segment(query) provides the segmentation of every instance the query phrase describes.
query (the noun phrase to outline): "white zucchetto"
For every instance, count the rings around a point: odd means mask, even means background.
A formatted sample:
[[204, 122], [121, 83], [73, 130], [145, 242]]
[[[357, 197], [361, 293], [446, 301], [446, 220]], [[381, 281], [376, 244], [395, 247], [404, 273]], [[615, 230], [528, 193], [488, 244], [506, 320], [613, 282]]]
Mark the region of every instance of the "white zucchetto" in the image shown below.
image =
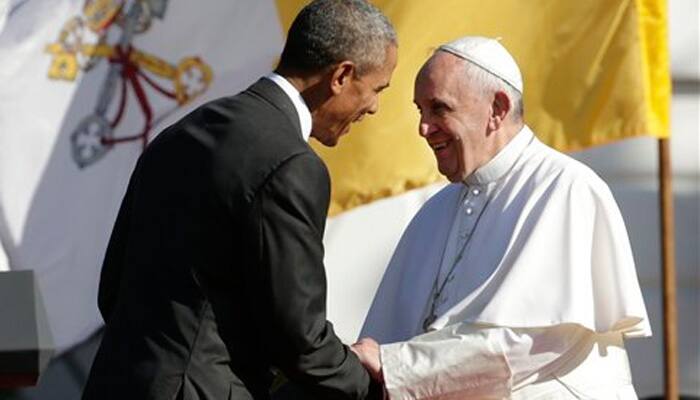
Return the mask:
[[520, 70], [514, 59], [508, 51], [495, 39], [477, 36], [466, 36], [440, 46], [437, 51], [444, 51], [471, 62], [502, 79], [522, 94], [523, 92], [523, 82]]

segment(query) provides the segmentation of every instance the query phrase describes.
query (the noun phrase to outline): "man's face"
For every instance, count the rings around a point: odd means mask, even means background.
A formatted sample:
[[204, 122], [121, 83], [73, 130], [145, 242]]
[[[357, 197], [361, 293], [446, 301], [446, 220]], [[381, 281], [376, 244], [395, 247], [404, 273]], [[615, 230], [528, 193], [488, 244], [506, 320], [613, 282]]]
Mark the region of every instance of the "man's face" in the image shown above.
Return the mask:
[[312, 135], [326, 146], [335, 146], [342, 135], [348, 133], [351, 124], [361, 120], [365, 114], [375, 114], [378, 109], [378, 98], [380, 93], [389, 86], [390, 79], [397, 62], [397, 50], [395, 46], [388, 46], [384, 64], [380, 67], [359, 75], [352, 71], [343, 75], [334, 76], [331, 90], [332, 94], [324, 105], [314, 112]]
[[466, 77], [465, 61], [445, 52], [437, 52], [422, 68], [415, 81], [414, 101], [420, 112], [419, 134], [425, 138], [435, 155], [440, 173], [453, 182], [460, 182], [485, 163], [493, 156], [493, 135], [489, 135], [488, 126], [492, 110], [490, 99], [486, 99], [480, 92], [476, 90]]

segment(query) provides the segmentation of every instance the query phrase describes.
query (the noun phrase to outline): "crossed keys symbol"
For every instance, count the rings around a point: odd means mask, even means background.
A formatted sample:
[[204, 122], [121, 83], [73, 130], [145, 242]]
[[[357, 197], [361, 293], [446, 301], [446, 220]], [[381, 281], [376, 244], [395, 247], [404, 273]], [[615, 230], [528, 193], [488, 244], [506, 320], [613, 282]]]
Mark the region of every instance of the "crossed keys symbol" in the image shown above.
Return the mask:
[[[73, 159], [80, 168], [87, 167], [100, 159], [116, 144], [140, 140], [145, 148], [152, 127], [180, 107], [206, 91], [212, 80], [212, 69], [197, 57], [187, 57], [180, 60], [176, 66], [153, 55], [135, 48], [131, 44], [133, 36], [148, 29], [152, 16], [163, 17], [165, 1], [143, 0], [132, 2], [127, 14], [123, 12], [123, 0], [111, 2], [88, 0], [84, 9], [86, 13], [90, 11], [94, 14], [101, 11], [100, 17], [108, 16], [108, 22], [94, 27], [95, 20], [77, 15], [65, 23], [57, 41], [47, 46], [45, 50], [53, 56], [48, 75], [53, 79], [74, 81], [80, 70], [88, 71], [104, 58], [109, 64], [109, 70], [100, 90], [97, 102], [92, 113], [83, 118], [71, 134], [71, 147]], [[144, 118], [144, 123], [140, 132], [124, 136], [117, 136], [113, 133], [122, 119], [126, 108], [129, 87], [133, 91]], [[162, 95], [173, 100], [176, 105], [160, 115], [154, 115], [145, 89], [146, 85]], [[123, 31], [117, 43], [112, 45], [106, 43], [107, 31], [117, 20]], [[115, 99], [117, 103], [115, 112], [108, 113]], [[111, 6], [111, 10], [94, 8], [105, 4]], [[159, 82], [166, 81], [166, 86]]]

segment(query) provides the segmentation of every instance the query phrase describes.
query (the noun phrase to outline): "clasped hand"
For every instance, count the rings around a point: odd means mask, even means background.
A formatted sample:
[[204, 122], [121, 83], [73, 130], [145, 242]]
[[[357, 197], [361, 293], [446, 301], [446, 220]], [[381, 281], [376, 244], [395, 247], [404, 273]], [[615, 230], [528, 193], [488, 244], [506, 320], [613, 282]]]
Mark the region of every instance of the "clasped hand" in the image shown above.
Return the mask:
[[357, 356], [362, 364], [368, 371], [371, 377], [379, 382], [383, 382], [382, 369], [379, 344], [373, 338], [366, 337], [351, 345], [350, 348]]

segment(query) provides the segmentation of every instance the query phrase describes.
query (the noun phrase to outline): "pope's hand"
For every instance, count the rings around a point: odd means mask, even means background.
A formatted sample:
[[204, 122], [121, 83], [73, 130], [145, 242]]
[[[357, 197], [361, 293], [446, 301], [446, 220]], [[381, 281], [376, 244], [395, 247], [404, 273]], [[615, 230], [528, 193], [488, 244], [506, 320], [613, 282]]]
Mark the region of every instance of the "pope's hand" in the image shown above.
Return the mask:
[[379, 344], [372, 338], [367, 337], [361, 339], [350, 347], [351, 349], [358, 357], [363, 366], [368, 370], [372, 378], [380, 382], [383, 382], [382, 371], [382, 366], [380, 356], [380, 351]]

